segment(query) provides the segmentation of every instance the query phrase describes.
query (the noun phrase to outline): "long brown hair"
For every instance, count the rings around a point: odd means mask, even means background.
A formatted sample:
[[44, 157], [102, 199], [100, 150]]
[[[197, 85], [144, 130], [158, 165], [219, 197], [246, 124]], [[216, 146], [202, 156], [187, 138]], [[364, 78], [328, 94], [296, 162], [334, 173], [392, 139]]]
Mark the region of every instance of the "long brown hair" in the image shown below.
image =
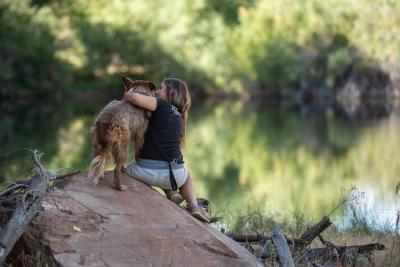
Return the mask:
[[182, 135], [181, 146], [184, 146], [185, 142], [186, 126], [188, 120], [190, 105], [191, 107], [191, 99], [188, 87], [185, 81], [175, 78], [166, 78], [163, 82], [167, 88], [167, 95], [168, 99], [173, 105], [177, 107], [179, 111], [182, 115], [183, 121], [183, 131]]

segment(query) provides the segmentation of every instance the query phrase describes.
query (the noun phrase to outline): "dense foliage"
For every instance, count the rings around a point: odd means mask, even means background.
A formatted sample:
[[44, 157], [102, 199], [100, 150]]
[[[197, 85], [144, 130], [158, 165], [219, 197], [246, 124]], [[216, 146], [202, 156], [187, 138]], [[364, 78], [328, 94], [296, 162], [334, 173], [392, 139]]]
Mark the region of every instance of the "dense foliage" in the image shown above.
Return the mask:
[[184, 78], [199, 92], [213, 93], [221, 91], [227, 93], [259, 90], [268, 91], [291, 91], [305, 81], [309, 86], [332, 85], [332, 77], [352, 62], [362, 65], [380, 63], [386, 61], [399, 63], [400, 39], [400, 2], [392, 0], [344, 0], [308, 1], [226, 0], [216, 1], [208, 0], [196, 1], [176, 0], [172, 1], [106, 0], [91, 1], [83, 0], [1, 0], [0, 5], [0, 80], [2, 92], [23, 91], [102, 89], [115, 90], [120, 89], [119, 78], [123, 74], [159, 81], [166, 76], [175, 76]]

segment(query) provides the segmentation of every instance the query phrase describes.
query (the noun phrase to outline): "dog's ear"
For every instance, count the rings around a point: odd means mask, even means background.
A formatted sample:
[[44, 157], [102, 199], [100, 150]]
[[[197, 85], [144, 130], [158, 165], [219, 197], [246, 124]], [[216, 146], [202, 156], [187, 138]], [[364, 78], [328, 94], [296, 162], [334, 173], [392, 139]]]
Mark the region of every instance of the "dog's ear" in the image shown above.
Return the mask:
[[147, 85], [150, 89], [151, 91], [155, 91], [156, 89], [156, 87], [154, 83], [149, 81], [148, 80]]
[[134, 82], [132, 79], [126, 76], [123, 76], [122, 79], [125, 89], [125, 91], [127, 91], [134, 86], [135, 83]]

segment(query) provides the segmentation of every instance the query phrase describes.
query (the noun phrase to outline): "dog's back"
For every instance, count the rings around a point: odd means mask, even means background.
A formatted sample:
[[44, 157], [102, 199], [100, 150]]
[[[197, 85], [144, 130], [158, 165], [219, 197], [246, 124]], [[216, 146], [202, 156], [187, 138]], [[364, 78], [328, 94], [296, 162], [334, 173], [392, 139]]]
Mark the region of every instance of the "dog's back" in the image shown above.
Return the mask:
[[144, 120], [146, 119], [145, 111], [141, 108], [136, 107], [124, 101], [113, 100], [109, 103], [100, 113], [97, 117], [93, 126], [94, 127], [100, 124], [107, 124], [110, 126], [116, 126], [121, 127], [129, 131], [135, 130], [138, 125], [142, 125]]

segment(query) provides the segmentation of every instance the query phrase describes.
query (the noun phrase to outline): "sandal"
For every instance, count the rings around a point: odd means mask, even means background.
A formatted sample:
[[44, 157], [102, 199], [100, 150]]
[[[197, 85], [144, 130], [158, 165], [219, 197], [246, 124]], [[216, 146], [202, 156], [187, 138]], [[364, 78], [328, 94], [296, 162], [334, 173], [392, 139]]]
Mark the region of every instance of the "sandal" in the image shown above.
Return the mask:
[[194, 217], [203, 222], [210, 223], [211, 218], [210, 217], [205, 209], [199, 206], [193, 206], [195, 207], [190, 207], [190, 210], [189, 210]]

